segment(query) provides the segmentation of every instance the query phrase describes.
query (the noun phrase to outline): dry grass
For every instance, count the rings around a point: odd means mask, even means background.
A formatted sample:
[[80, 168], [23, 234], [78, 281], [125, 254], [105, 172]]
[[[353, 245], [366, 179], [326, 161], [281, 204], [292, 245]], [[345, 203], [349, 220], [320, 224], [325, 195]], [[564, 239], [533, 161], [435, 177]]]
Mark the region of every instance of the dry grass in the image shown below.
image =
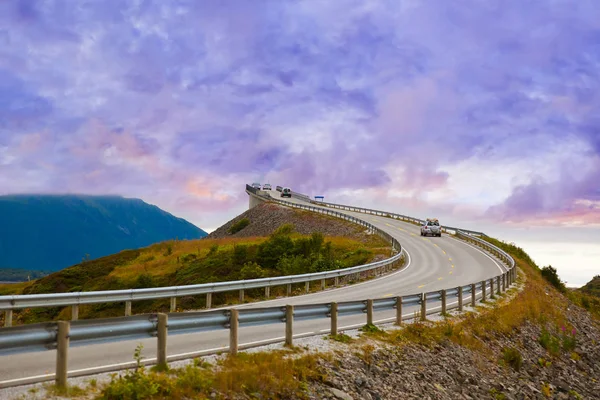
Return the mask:
[[244, 398], [258, 398], [281, 399], [287, 398], [308, 399], [305, 381], [321, 381], [326, 377], [317, 363], [321, 356], [310, 354], [297, 354], [292, 351], [272, 351], [274, 352], [242, 353], [235, 356], [227, 355], [214, 366], [197, 361], [184, 367], [163, 372], [151, 371], [142, 368], [126, 374], [120, 378], [114, 377], [112, 381], [100, 389], [100, 399], [170, 399], [212, 398], [221, 399]]
[[237, 238], [205, 239], [186, 241], [170, 241], [156, 244], [144, 249], [137, 258], [129, 263], [121, 265], [115, 268], [108, 276], [113, 277], [127, 281], [134, 281], [141, 273], [146, 273], [156, 277], [162, 277], [174, 273], [180, 266], [179, 260], [186, 255], [191, 254], [196, 254], [199, 258], [204, 257], [209, 253], [211, 247], [218, 246], [222, 250], [228, 250], [233, 248], [237, 244], [244, 244], [248, 245], [259, 244], [268, 239], [265, 237], [252, 237], [250, 238]]

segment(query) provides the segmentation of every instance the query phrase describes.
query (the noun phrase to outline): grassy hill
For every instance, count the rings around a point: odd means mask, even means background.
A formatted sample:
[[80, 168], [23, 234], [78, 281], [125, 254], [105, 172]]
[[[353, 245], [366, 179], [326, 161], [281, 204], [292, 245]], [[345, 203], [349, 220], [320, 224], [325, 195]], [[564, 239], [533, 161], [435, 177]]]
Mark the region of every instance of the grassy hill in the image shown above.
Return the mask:
[[[167, 241], [141, 249], [122, 251], [116, 254], [80, 263], [37, 280], [18, 284], [0, 285], [0, 295], [17, 294], [33, 294], [122, 289], [183, 285], [304, 273], [350, 267], [390, 256], [389, 244], [377, 236], [363, 233], [361, 227], [325, 216], [320, 216], [313, 220], [320, 224], [327, 221], [327, 226], [350, 231], [353, 235], [341, 236], [326, 236], [318, 232], [305, 236], [294, 231], [293, 225], [285, 224], [278, 227], [267, 237], [255, 237], [207, 239], [184, 241]], [[69, 308], [23, 310], [15, 314], [15, 323], [30, 323], [44, 320], [69, 317]], [[102, 317], [123, 315], [123, 304], [99, 304], [80, 307], [80, 318]], [[164, 300], [133, 302], [133, 312], [148, 312], [168, 309], [168, 299]], [[191, 296], [177, 300], [181, 309], [191, 309], [204, 307], [204, 296]], [[236, 298], [231, 294], [218, 294], [212, 297], [215, 305]], [[262, 296], [264, 292], [258, 289], [246, 293], [247, 299]], [[300, 291], [303, 284], [294, 289]], [[277, 295], [276, 287], [271, 294]]]
[[13, 195], [0, 197], [0, 274], [7, 269], [17, 269], [43, 271], [56, 271], [86, 259], [93, 259], [115, 253], [125, 249], [134, 249], [171, 239], [198, 239], [206, 236], [206, 232], [191, 224], [139, 199], [128, 199], [116, 196], [49, 195]]
[[595, 296], [600, 297], [600, 275], [597, 275], [589, 282], [586, 285], [579, 289], [583, 293]]

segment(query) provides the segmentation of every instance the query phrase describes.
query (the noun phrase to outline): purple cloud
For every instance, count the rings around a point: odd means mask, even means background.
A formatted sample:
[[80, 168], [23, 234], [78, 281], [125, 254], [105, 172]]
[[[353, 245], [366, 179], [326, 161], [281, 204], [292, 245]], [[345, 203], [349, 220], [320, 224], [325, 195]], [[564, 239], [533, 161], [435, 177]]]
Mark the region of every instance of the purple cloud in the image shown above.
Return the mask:
[[[141, 197], [199, 222], [198, 210], [236, 210], [243, 206], [242, 183], [264, 179], [304, 191], [337, 193], [368, 188], [382, 196], [401, 189], [408, 203], [450, 210], [463, 207], [451, 196], [454, 165], [524, 165], [519, 171], [507, 167], [503, 180], [515, 180], [509, 188], [480, 200], [485, 217], [522, 222], [542, 215], [549, 220], [567, 215], [597, 215], [600, 145], [599, 94], [600, 26], [597, 21], [600, 6], [594, 1], [479, 2], [471, 0], [398, 3], [391, 1], [368, 4], [357, 0], [322, 2], [237, 2], [201, 3], [190, 1], [94, 1], [76, 4], [42, 1], [0, 2], [0, 188], [4, 194], [24, 191], [110, 193]], [[445, 204], [431, 203], [426, 197], [444, 193]], [[217, 215], [206, 223], [213, 227], [229, 216]], [[562, 146], [566, 149], [560, 159], [549, 156]]]

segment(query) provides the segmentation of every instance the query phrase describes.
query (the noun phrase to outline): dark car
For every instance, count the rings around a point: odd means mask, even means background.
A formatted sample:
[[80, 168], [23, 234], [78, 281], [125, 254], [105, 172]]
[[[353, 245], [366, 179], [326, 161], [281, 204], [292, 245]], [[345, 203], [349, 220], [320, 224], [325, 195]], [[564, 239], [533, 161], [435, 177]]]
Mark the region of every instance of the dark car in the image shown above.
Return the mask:
[[292, 196], [292, 192], [290, 188], [284, 187], [281, 192], [280, 198], [281, 197], [287, 197], [291, 198]]

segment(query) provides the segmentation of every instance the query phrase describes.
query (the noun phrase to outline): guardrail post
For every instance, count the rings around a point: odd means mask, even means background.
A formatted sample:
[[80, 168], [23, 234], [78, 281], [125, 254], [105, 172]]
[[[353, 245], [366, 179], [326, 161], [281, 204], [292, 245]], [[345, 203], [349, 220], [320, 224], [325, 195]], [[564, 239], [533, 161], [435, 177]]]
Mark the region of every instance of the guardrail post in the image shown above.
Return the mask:
[[240, 289], [239, 292], [239, 303], [244, 303], [245, 293], [244, 294], [244, 289]]
[[484, 302], [486, 301], [486, 282], [485, 280], [481, 282], [482, 290], [482, 297], [481, 301]]
[[491, 278], [489, 279], [490, 287], [490, 299], [495, 299], [494, 288], [494, 282], [493, 278]]
[[474, 284], [471, 284], [471, 306], [474, 308], [476, 305], [476, 284], [472, 283]]
[[70, 330], [70, 322], [66, 321], [57, 321], [57, 347], [56, 360], [55, 383], [57, 387], [63, 389], [67, 387], [68, 352], [70, 339], [69, 340]]
[[79, 309], [79, 305], [77, 304], [75, 304], [71, 306], [71, 320], [74, 321], [78, 320]]
[[267, 286], [265, 288], [265, 297], [268, 298], [270, 297], [270, 288], [271, 287]]
[[427, 295], [426, 293], [422, 293], [421, 296], [421, 321], [425, 321], [426, 319], [426, 309]]
[[501, 293], [501, 276], [498, 276], [496, 279], [496, 286], [497, 294], [500, 295]]
[[131, 310], [132, 306], [131, 301], [126, 301], [125, 304], [125, 316], [131, 316]]
[[442, 314], [446, 314], [447, 309], [446, 304], [446, 290], [441, 290], [441, 300]]
[[330, 334], [333, 336], [337, 335], [337, 329], [338, 323], [337, 325], [338, 309], [338, 305], [336, 302], [332, 302], [330, 306], [331, 329], [331, 330]]
[[288, 346], [292, 346], [293, 340], [293, 312], [294, 308], [293, 305], [286, 305], [286, 323], [285, 340], [285, 344]]
[[306, 293], [309, 293], [310, 289], [310, 283], [308, 280], [305, 284], [305, 289]]
[[12, 326], [13, 314], [13, 310], [11, 309], [5, 311], [5, 321], [4, 326], [6, 327], [10, 327]]
[[462, 287], [458, 287], [458, 311], [461, 312], [463, 311], [463, 287], [461, 286]]
[[396, 325], [401, 326], [402, 324], [402, 297], [400, 296], [397, 297], [396, 306]]
[[175, 297], [171, 297], [170, 300], [170, 312], [175, 312], [176, 310], [177, 298]]
[[292, 286], [291, 284], [287, 284], [286, 287], [286, 296], [291, 296], [292, 290]]
[[327, 280], [323, 279], [321, 281], [321, 290], [325, 290], [326, 288], [326, 281]]
[[207, 293], [206, 296], [206, 309], [210, 309], [212, 306], [212, 293]]
[[373, 301], [372, 299], [368, 299], [367, 302], [367, 325], [373, 325]]
[[168, 315], [163, 313], [158, 313], [157, 332], [157, 366], [160, 368], [167, 368], [167, 341], [168, 319]]
[[335, 277], [334, 278], [334, 285], [335, 287], [339, 286], [339, 277], [337, 276]]
[[238, 351], [238, 339], [239, 317], [239, 311], [236, 309], [230, 309], [230, 340], [229, 353], [232, 355], [236, 355]]

